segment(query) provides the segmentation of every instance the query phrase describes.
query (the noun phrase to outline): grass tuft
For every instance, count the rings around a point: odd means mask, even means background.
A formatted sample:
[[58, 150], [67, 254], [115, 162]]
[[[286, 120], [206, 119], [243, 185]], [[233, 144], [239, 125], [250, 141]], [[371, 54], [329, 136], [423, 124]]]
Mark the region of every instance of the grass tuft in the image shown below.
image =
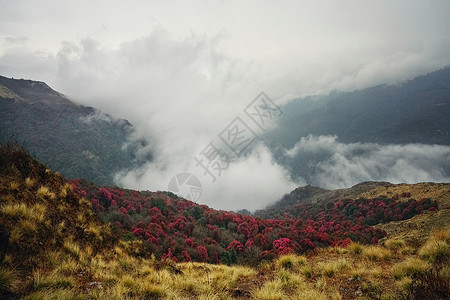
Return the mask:
[[20, 184], [18, 182], [12, 181], [9, 183], [9, 187], [10, 191], [17, 192], [19, 190]]
[[346, 270], [349, 266], [349, 262], [348, 264], [347, 260], [341, 258], [335, 261], [323, 262], [318, 263], [318, 268], [322, 275], [325, 275], [329, 277], [333, 276], [342, 270]]
[[79, 245], [71, 240], [66, 240], [64, 243], [64, 249], [68, 251], [71, 254], [77, 258], [79, 258], [81, 253], [81, 250]]
[[363, 255], [364, 255], [371, 260], [386, 260], [390, 258], [391, 257], [391, 253], [389, 250], [379, 246], [373, 246], [373, 245], [364, 248]]
[[52, 199], [52, 200], [56, 198], [56, 197], [55, 193], [51, 192], [49, 188], [45, 186], [42, 186], [37, 190], [36, 195], [41, 199]]
[[15, 286], [16, 277], [16, 273], [13, 271], [8, 269], [0, 268], [0, 291], [10, 292], [14, 290]]
[[284, 255], [278, 258], [275, 263], [278, 269], [282, 269], [294, 271], [292, 270], [298, 270], [300, 267], [305, 265], [307, 261], [306, 257], [302, 256], [298, 256], [294, 254], [290, 254], [288, 255]]
[[406, 244], [406, 242], [402, 239], [393, 238], [391, 239], [386, 240], [384, 244], [386, 248], [390, 250], [399, 251], [404, 248], [405, 248]]
[[430, 267], [430, 265], [426, 262], [418, 258], [417, 258], [412, 257], [408, 258], [404, 261], [393, 266], [392, 269], [391, 273], [394, 278], [398, 280], [401, 279], [406, 276], [421, 275], [423, 275]]
[[364, 246], [358, 243], [354, 243], [353, 241], [346, 249], [347, 249], [349, 253], [354, 254], [362, 254], [364, 249]]
[[283, 293], [282, 288], [282, 284], [280, 280], [273, 280], [275, 281], [270, 281], [266, 282], [263, 286], [254, 293], [253, 296], [255, 299], [266, 300], [279, 300], [286, 299], [286, 295]]
[[450, 256], [450, 250], [449, 245], [446, 241], [440, 240], [434, 240], [432, 239], [424, 244], [420, 249], [419, 251], [419, 255], [428, 261], [434, 263], [432, 262], [439, 261], [443, 261], [449, 258]]
[[28, 188], [30, 188], [34, 186], [35, 182], [35, 180], [29, 177], [28, 176], [25, 180], [25, 186]]

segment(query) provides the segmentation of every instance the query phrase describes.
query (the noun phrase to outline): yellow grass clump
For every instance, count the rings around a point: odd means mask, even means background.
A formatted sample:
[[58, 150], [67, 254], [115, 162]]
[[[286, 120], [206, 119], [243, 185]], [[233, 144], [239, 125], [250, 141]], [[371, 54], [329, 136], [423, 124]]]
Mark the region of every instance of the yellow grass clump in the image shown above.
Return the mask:
[[365, 247], [362, 254], [371, 260], [386, 260], [390, 258], [391, 256], [391, 252], [387, 249], [379, 246], [375, 246], [371, 245], [372, 246]]
[[410, 257], [404, 261], [400, 263], [394, 265], [391, 272], [392, 276], [396, 279], [400, 279], [406, 276], [421, 275], [425, 273], [430, 267], [430, 265], [426, 262], [418, 258]]

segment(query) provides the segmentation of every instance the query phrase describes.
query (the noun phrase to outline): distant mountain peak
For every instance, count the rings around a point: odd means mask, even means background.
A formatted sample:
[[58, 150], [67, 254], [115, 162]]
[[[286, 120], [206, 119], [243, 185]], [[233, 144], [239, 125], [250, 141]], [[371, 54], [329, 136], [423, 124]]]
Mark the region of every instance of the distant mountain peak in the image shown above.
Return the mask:
[[19, 101], [42, 102], [49, 104], [55, 104], [76, 105], [71, 101], [64, 95], [54, 90], [50, 87], [44, 82], [40, 81], [36, 81], [25, 79], [17, 79], [0, 76], [0, 97], [5, 98], [14, 99]]

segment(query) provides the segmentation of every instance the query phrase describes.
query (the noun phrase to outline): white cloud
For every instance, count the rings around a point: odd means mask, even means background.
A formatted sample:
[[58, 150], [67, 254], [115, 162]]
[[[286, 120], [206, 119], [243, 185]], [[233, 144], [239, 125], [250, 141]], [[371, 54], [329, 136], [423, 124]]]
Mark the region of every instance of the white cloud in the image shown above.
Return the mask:
[[338, 142], [337, 136], [309, 136], [300, 140], [293, 148], [286, 151], [286, 155], [291, 159], [291, 163], [301, 160], [303, 156], [313, 154], [320, 155], [321, 159], [310, 168], [309, 182], [330, 189], [349, 187], [363, 181], [387, 181], [393, 183], [412, 183], [432, 181], [437, 182], [449, 182], [450, 160], [450, 146], [417, 144], [395, 145], [381, 145], [373, 143], [354, 143], [346, 144]]
[[179, 173], [188, 172], [198, 177], [202, 185], [202, 195], [198, 202], [206, 204], [218, 209], [236, 210], [243, 209], [255, 210], [260, 209], [278, 199], [299, 185], [305, 182], [300, 180], [294, 183], [285, 169], [273, 161], [270, 151], [262, 144], [254, 148], [249, 156], [231, 162], [219, 177], [215, 171], [216, 181], [208, 175], [203, 173], [203, 169], [197, 167], [195, 162], [192, 158], [186, 161], [155, 161], [140, 169], [116, 175], [116, 179], [120, 184], [137, 189], [144, 189], [150, 185], [156, 190], [167, 190], [171, 178]]

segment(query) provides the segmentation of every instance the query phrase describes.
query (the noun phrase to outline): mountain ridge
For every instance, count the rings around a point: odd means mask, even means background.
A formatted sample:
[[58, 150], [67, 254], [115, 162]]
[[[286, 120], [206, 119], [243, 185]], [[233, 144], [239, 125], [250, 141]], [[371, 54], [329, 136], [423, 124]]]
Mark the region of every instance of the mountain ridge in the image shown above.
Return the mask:
[[104, 185], [114, 185], [113, 175], [121, 170], [134, 168], [151, 158], [150, 154], [139, 159], [136, 154], [139, 148], [148, 144], [146, 140], [133, 138], [134, 127], [126, 120], [114, 118], [91, 107], [79, 105], [69, 99], [62, 94], [50, 88], [46, 83], [37, 81], [20, 79], [12, 79], [0, 76], [0, 143], [5, 144], [9, 142], [22, 144], [34, 155], [42, 161], [69, 178], [83, 178]]
[[450, 66], [415, 78], [396, 85], [380, 85], [350, 92], [333, 91], [326, 95], [311, 96], [291, 100], [281, 108], [285, 111], [279, 122], [279, 126], [265, 135], [271, 143], [280, 144], [287, 148], [291, 148], [301, 138], [311, 134], [316, 135], [337, 135], [341, 141], [346, 143], [359, 142], [388, 144], [421, 143], [450, 145], [450, 122], [447, 117], [450, 112]]

